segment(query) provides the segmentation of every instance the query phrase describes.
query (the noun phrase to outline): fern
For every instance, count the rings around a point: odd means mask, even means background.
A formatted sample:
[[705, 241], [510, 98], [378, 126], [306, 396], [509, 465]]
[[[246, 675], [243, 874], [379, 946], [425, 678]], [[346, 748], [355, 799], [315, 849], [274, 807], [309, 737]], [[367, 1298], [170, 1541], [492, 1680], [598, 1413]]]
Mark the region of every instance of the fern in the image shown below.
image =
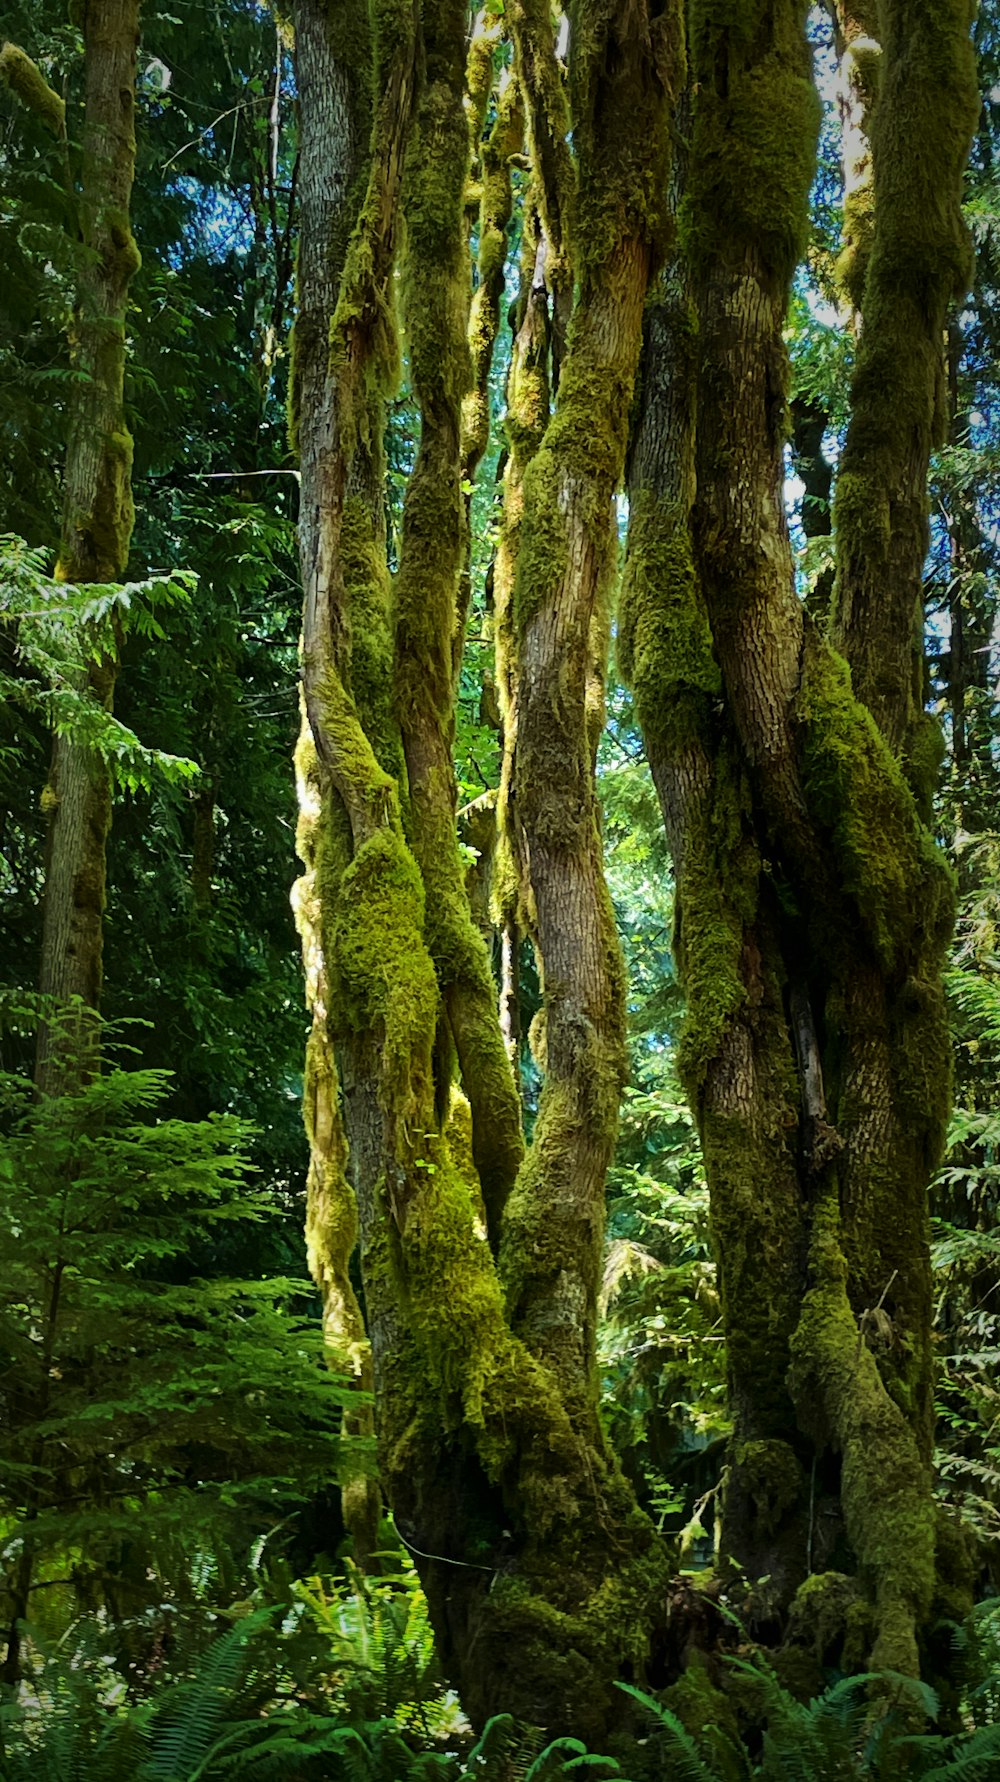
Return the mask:
[[618, 1688], [638, 1702], [655, 1721], [664, 1734], [671, 1761], [673, 1782], [719, 1782], [719, 1770], [710, 1767], [694, 1739], [677, 1716], [654, 1697], [631, 1684], [619, 1683]]
[[159, 1704], [151, 1729], [153, 1749], [142, 1775], [150, 1782], [200, 1782], [219, 1746], [221, 1730], [246, 1672], [249, 1641], [269, 1623], [273, 1612], [265, 1609], [243, 1620], [214, 1642], [200, 1661], [198, 1673], [192, 1680], [174, 1684]]
[[46, 571], [44, 554], [13, 534], [0, 535], [0, 622], [13, 630], [19, 657], [30, 673], [13, 677], [0, 672], [0, 695], [27, 709], [41, 711], [56, 734], [69, 736], [101, 757], [120, 788], [132, 791], [151, 786], [154, 773], [175, 784], [196, 776], [199, 770], [195, 761], [144, 746], [135, 732], [109, 712], [86, 688], [86, 664], [118, 651], [123, 636], [161, 640], [165, 635], [161, 613], [191, 600], [196, 578], [186, 571], [120, 584], [75, 585], [53, 581]]

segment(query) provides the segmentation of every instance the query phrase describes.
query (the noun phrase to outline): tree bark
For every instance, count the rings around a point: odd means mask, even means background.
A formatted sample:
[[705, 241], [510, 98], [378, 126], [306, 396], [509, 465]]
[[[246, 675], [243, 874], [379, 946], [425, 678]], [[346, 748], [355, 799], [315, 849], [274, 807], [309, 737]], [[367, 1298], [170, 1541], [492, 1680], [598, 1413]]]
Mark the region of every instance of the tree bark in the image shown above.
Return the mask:
[[[914, 1672], [934, 1590], [935, 1532], [930, 1486], [931, 1382], [926, 1186], [943, 1139], [950, 1073], [939, 975], [951, 919], [951, 894], [929, 830], [929, 723], [922, 711], [917, 602], [926, 536], [926, 482], [946, 298], [965, 274], [959, 188], [974, 95], [964, 7], [884, 9], [883, 71], [871, 139], [878, 204], [865, 278], [853, 415], [837, 489], [838, 579], [832, 635], [854, 675], [812, 624], [796, 598], [782, 496], [785, 369], [780, 329], [805, 222], [815, 125], [801, 5], [749, 6], [728, 26], [710, 6], [693, 8], [694, 104], [691, 157], [681, 215], [687, 262], [650, 321], [633, 471], [632, 527], [621, 631], [677, 868], [679, 959], [689, 1004], [682, 1058], [704, 1145], [727, 1334], [733, 1421], [723, 1543], [753, 1579], [768, 1574], [756, 1611], [780, 1613], [807, 1574], [831, 1567], [818, 1531], [842, 1526], [872, 1612], [873, 1664]], [[905, 121], [930, 106], [941, 154], [920, 157]], [[693, 366], [676, 397], [655, 410], [672, 365]], [[766, 113], [784, 119], [773, 138], [760, 125]]]
[[[572, 1073], [574, 1008], [594, 1032], [577, 1051], [579, 1108], [592, 1129], [568, 1136], [588, 1170], [582, 1193], [569, 1182], [566, 1157], [544, 1142], [518, 1177], [516, 1216], [506, 1198], [521, 1155], [519, 1108], [485, 949], [469, 911], [456, 839], [452, 744], [455, 634], [464, 540], [461, 403], [469, 387], [464, 3], [429, 0], [382, 32], [371, 174], [346, 259], [330, 340], [330, 449], [321, 483], [303, 455], [303, 502], [318, 524], [304, 555], [303, 691], [318, 764], [340, 799], [320, 825], [315, 883], [359, 1212], [365, 1297], [374, 1363], [382, 1476], [402, 1535], [418, 1558], [444, 1658], [477, 1722], [502, 1707], [535, 1724], [598, 1733], [617, 1707], [609, 1679], [646, 1662], [666, 1561], [611, 1457], [597, 1421], [592, 1306], [606, 1162], [620, 1077], [620, 969], [598, 866], [593, 780], [593, 665], [606, 649], [611, 500], [621, 469], [646, 277], [659, 240], [645, 203], [666, 161], [666, 85], [676, 74], [677, 41], [640, 7], [619, 24], [611, 7], [579, 9], [578, 153], [588, 176], [594, 248], [583, 264], [583, 319], [563, 375], [568, 410], [553, 422], [545, 475], [565, 475], [571, 498], [566, 564], [541, 587], [533, 633], [524, 600], [521, 654], [541, 691], [565, 648], [564, 677], [582, 676], [566, 710], [581, 849], [543, 862], [538, 932], [553, 930], [558, 909], [601, 919], [563, 963], [552, 931], [548, 986], [573, 971], [551, 1038], [560, 1094]], [[393, 378], [392, 302], [396, 215], [401, 203], [407, 222], [402, 282], [412, 377], [421, 412], [421, 444], [406, 493], [400, 567], [391, 592], [370, 509], [351, 500], [360, 452], [374, 462], [372, 391], [384, 398]], [[614, 414], [594, 465], [568, 449], [593, 353], [595, 381]], [[548, 523], [541, 488], [525, 505], [521, 555]], [[531, 1223], [554, 1244], [548, 1258], [506, 1232]], [[395, 636], [392, 656], [372, 646], [389, 599]], [[500, 1273], [509, 1265], [524, 1290], [518, 1311]], [[602, 1047], [612, 1056], [603, 1081], [587, 1074]], [[543, 1303], [548, 1292], [551, 1323], [567, 1340], [547, 1344]], [[627, 174], [606, 211], [611, 169]], [[303, 109], [302, 130], [325, 127]]]
[[[139, 0], [89, 0], [84, 12], [85, 94], [82, 177], [78, 203], [82, 249], [72, 340], [75, 379], [71, 401], [64, 490], [63, 533], [56, 578], [73, 583], [111, 583], [124, 577], [134, 517], [131, 489], [132, 442], [124, 414], [127, 290], [140, 259], [128, 221], [135, 160], [134, 111]], [[54, 1091], [67, 1076], [83, 1080], [99, 1067], [99, 1032], [96, 1016], [101, 997], [107, 839], [111, 818], [111, 786], [107, 768], [95, 751], [71, 737], [56, 737], [45, 801], [50, 812], [40, 982], [41, 992], [67, 1013], [40, 1027], [35, 1079], [41, 1091]], [[89, 664], [80, 677], [93, 697], [110, 707], [118, 661], [105, 657]]]
[[[362, 76], [364, 53], [352, 67], [344, 52], [353, 35], [365, 46], [370, 28], [365, 4], [337, 10], [324, 0], [298, 0], [295, 12], [295, 65], [302, 125], [299, 170], [300, 235], [291, 406], [292, 432], [300, 451], [299, 548], [305, 586], [336, 549], [324, 537], [329, 489], [336, 484], [337, 414], [329, 361], [330, 330], [364, 173], [371, 119], [371, 89]], [[305, 871], [292, 892], [311, 1021], [306, 1057], [303, 1109], [310, 1154], [307, 1187], [306, 1236], [309, 1267], [323, 1297], [324, 1336], [331, 1364], [353, 1375], [362, 1394], [371, 1395], [374, 1383], [371, 1350], [349, 1267], [359, 1234], [356, 1195], [348, 1173], [348, 1144], [335, 1053], [336, 1028], [326, 956], [320, 879], [324, 871], [335, 876], [336, 836], [344, 827], [342, 805], [317, 752], [305, 708], [295, 757], [299, 816], [295, 843]], [[341, 1494], [344, 1521], [358, 1565], [371, 1570], [377, 1549], [381, 1501], [377, 1480], [362, 1473], [345, 1481]], [[373, 1407], [365, 1401], [344, 1420], [348, 1434], [373, 1436]]]

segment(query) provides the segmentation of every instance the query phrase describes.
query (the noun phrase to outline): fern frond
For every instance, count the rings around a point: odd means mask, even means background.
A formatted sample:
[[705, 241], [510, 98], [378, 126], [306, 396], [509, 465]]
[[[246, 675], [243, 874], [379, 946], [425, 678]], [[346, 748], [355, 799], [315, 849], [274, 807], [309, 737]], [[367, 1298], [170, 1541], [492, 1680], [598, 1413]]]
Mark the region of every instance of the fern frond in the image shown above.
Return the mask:
[[151, 1727], [152, 1750], [144, 1770], [144, 1782], [193, 1782], [205, 1773], [207, 1759], [218, 1741], [224, 1722], [230, 1716], [247, 1668], [249, 1642], [274, 1616], [269, 1608], [248, 1616], [211, 1644], [201, 1660], [197, 1677], [168, 1688]]
[[953, 1743], [953, 1749], [943, 1762], [922, 1773], [921, 1782], [991, 1782], [1000, 1772], [1000, 1724], [980, 1728], [969, 1737]]
[[719, 1782], [702, 1755], [695, 1741], [678, 1717], [655, 1698], [633, 1685], [620, 1682], [616, 1686], [641, 1704], [667, 1735], [675, 1782]]

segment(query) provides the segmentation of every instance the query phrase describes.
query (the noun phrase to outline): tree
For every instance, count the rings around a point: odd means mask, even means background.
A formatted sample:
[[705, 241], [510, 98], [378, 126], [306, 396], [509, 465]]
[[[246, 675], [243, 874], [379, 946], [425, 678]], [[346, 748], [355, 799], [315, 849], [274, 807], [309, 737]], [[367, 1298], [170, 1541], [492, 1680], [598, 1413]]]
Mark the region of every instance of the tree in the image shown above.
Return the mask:
[[[93, 33], [123, 9], [89, 3], [58, 28], [21, 0], [10, 27], [39, 60], [4, 51], [8, 89], [0, 249], [11, 268], [0, 379], [20, 386], [0, 428], [6, 511], [28, 542], [4, 541], [2, 850], [16, 935], [0, 962], [13, 978], [35, 934], [40, 822], [25, 787], [60, 699], [88, 717], [57, 744], [93, 815], [54, 866], [48, 961], [86, 963], [81, 1007], [97, 1009], [113, 678], [121, 714], [159, 749], [203, 763], [193, 787], [129, 769], [110, 847], [106, 1013], [151, 1022], [133, 1038], [144, 1065], [176, 1069], [167, 1111], [191, 1120], [220, 1108], [258, 1119], [271, 1219], [221, 1227], [198, 1286], [179, 1250], [168, 1290], [115, 1227], [118, 1304], [166, 1308], [206, 1317], [228, 1271], [258, 1281], [293, 1255], [299, 1163], [307, 1142], [306, 1239], [333, 1367], [352, 1371], [347, 1428], [378, 1431], [384, 1495], [420, 1566], [443, 1659], [477, 1723], [498, 1709], [599, 1742], [631, 1705], [613, 1680], [673, 1680], [697, 1643], [735, 1640], [716, 1603], [721, 1589], [804, 1691], [825, 1665], [935, 1671], [969, 1582], [965, 1537], [932, 1504], [933, 1363], [926, 1189], [944, 1142], [950, 1074], [943, 977], [955, 892], [936, 842], [958, 836], [965, 909], [957, 999], [967, 1095], [943, 1189], [945, 1312], [969, 1354], [995, 1261], [995, 1208], [989, 1069], [997, 1032], [988, 872], [996, 727], [987, 671], [995, 517], [991, 109], [980, 117], [971, 212], [983, 246], [972, 312], [950, 308], [970, 275], [959, 197], [975, 102], [967, 1], [674, 0], [490, 0], [473, 21], [464, 0], [295, 0], [292, 21], [242, 2], [144, 18], [134, 191], [127, 140], [72, 141], [78, 91], [106, 52]], [[43, 1057], [37, 1113], [53, 1143], [0, 1109], [0, 1150], [19, 1201], [33, 1172], [62, 1197], [83, 1193], [89, 1122], [124, 1084], [98, 1071], [94, 1012], [57, 1085]], [[86, 1444], [86, 1410], [30, 1346], [51, 1321], [44, 1216], [37, 1287], [18, 1292], [9, 1324], [39, 1390], [13, 1414], [36, 1459], [18, 1517], [56, 1528], [51, 1416], [86, 1489], [120, 1482]], [[39, 547], [52, 539], [58, 437], [70, 432], [72, 478], [118, 484], [118, 555], [52, 589]], [[983, 1527], [990, 1525], [994, 1450], [952, 1362], [947, 1463]], [[170, 625], [125, 632], [124, 550], [134, 563], [191, 563], [200, 591]], [[328, 1548], [349, 1528], [356, 1560], [378, 1569], [380, 1493], [361, 1465], [316, 1504]], [[308, 1001], [304, 1134], [293, 1134], [303, 1023], [285, 890], [292, 849], [287, 751], [300, 717], [297, 919]], [[705, 1508], [720, 1503], [721, 1576], [698, 1592], [657, 1530], [686, 1496], [681, 1556], [708, 1559]], [[95, 1275], [68, 1371], [103, 1391], [91, 1354], [107, 1295]], [[303, 703], [296, 713], [293, 506], [299, 497]], [[945, 803], [934, 806], [938, 703], [954, 762]], [[146, 261], [128, 280], [112, 249], [125, 213]], [[120, 1425], [161, 1494], [160, 1460], [131, 1414]], [[996, 8], [984, 7], [973, 33], [992, 90]], [[139, 517], [130, 547], [125, 425], [126, 377]], [[171, 1405], [189, 1363], [180, 1340], [156, 1389]], [[679, 1684], [678, 1710], [712, 1701], [700, 1668]], [[619, 562], [618, 669], [604, 731]], [[226, 1469], [214, 1452], [191, 1462], [200, 1487]], [[800, 514], [789, 501], [785, 448], [805, 490]], [[295, 240], [298, 317], [284, 356]], [[73, 365], [58, 332], [75, 302]], [[126, 302], [143, 316], [124, 355]], [[933, 613], [921, 623], [928, 540]]]
[[[462, 9], [429, 6], [393, 25], [375, 14], [376, 109], [369, 183], [346, 253], [319, 400], [298, 410], [303, 450], [304, 689], [318, 791], [312, 859], [332, 1043], [345, 1075], [334, 1204], [347, 1205], [346, 1155], [353, 1160], [386, 1489], [423, 1562], [441, 1638], [474, 1714], [509, 1700], [547, 1720], [599, 1713], [594, 1676], [651, 1648], [623, 1645], [623, 1614], [651, 1629], [664, 1574], [595, 1423], [593, 1339], [604, 1190], [623, 1079], [622, 977], [600, 857], [593, 774], [610, 624], [613, 496], [622, 476], [646, 291], [655, 278], [629, 466], [630, 524], [621, 639], [674, 856], [687, 1021], [681, 1064], [706, 1153], [734, 1414], [723, 1546], [755, 1581], [757, 1617], [780, 1616], [815, 1572], [849, 1571], [871, 1616], [873, 1663], [912, 1672], [936, 1588], [927, 1183], [943, 1145], [950, 1076], [941, 971], [952, 919], [952, 886], [930, 828], [937, 730], [924, 711], [919, 609], [946, 309], [969, 275], [960, 186], [974, 116], [975, 82], [965, 3], [840, 20], [857, 59], [859, 20], [871, 34], [871, 159], [878, 196], [869, 250], [851, 272], [861, 318], [851, 417], [836, 488], [837, 582], [830, 614], [806, 614], [796, 588], [783, 495], [786, 372], [781, 333], [807, 223], [818, 122], [802, 3], [691, 8], [684, 94], [680, 18], [571, 10], [568, 102], [546, 6], [514, 5], [508, 22], [527, 123], [531, 182], [509, 404], [508, 522], [494, 581], [506, 755], [499, 803], [501, 916], [532, 938], [545, 995], [532, 1040], [545, 1080], [531, 1145], [520, 1163], [490, 993], [455, 859], [450, 743], [462, 540], [460, 398], [467, 388]], [[391, 372], [391, 284], [398, 210], [406, 220], [403, 315], [422, 440], [406, 491], [400, 571], [388, 586], [370, 467]], [[678, 236], [662, 270], [673, 103]], [[607, 1622], [598, 1626], [610, 1525], [621, 1545]], [[505, 1671], [491, 1628], [523, 1642], [517, 1677]], [[566, 1528], [572, 1526], [577, 1615], [565, 1596]], [[468, 1576], [473, 1552], [495, 1578], [488, 1595]], [[330, 125], [303, 105], [303, 143]], [[910, 124], [919, 108], [936, 147], [928, 154]], [[538, 1447], [547, 1451], [545, 1500], [537, 1495]], [[306, 448], [321, 414], [323, 456]], [[581, 1455], [594, 1510], [581, 1503]]]
[[4, 1283], [0, 1296], [0, 1493], [4, 1509], [4, 1562], [0, 1593], [7, 1643], [4, 1682], [18, 1681], [23, 1625], [57, 1630], [73, 1603], [108, 1612], [122, 1647], [147, 1605], [153, 1578], [163, 1601], [190, 1599], [198, 1560], [226, 1548], [239, 1567], [259, 1533], [275, 1538], [319, 1484], [340, 1472], [342, 1384], [322, 1368], [317, 1324], [295, 1308], [309, 1288], [299, 1281], [220, 1278], [215, 1257], [228, 1232], [254, 1224], [269, 1210], [264, 1196], [245, 1187], [247, 1130], [232, 1117], [200, 1122], [151, 1118], [168, 1088], [163, 1073], [113, 1070], [80, 1087], [39, 1096], [22, 1077], [0, 1074], [0, 1246]]
[[[76, 208], [81, 244], [73, 328], [74, 396], [71, 403], [63, 495], [63, 534], [57, 578], [72, 583], [111, 583], [124, 578], [134, 515], [131, 488], [132, 442], [124, 416], [125, 318], [129, 283], [140, 262], [128, 219], [135, 162], [134, 118], [139, 0], [90, 0], [83, 10], [86, 91], [80, 187]], [[63, 1003], [77, 998], [82, 1010], [96, 1011], [100, 1004], [107, 841], [111, 810], [111, 786], [104, 762], [77, 740], [56, 736], [48, 789], [50, 828], [40, 982], [43, 994]], [[22, 50], [6, 43], [0, 61], [6, 83], [44, 117], [50, 129], [66, 143], [65, 104]], [[111, 704], [116, 668], [113, 651], [85, 669], [89, 690], [104, 707]], [[39, 1029], [38, 1082], [48, 1089], [60, 1067], [45, 1024]], [[96, 1061], [79, 1045], [75, 1047], [76, 1068], [92, 1069]], [[98, 1034], [92, 1018], [84, 1016], [83, 1031]]]
[[926, 484], [930, 446], [941, 437], [944, 318], [970, 276], [960, 185], [977, 106], [967, 7], [894, 6], [866, 9], [868, 69], [878, 68], [870, 131], [876, 205], [870, 251], [855, 288], [861, 319], [850, 423], [838, 473], [835, 512], [837, 576], [830, 615], [811, 620], [796, 594], [782, 491], [785, 374], [781, 330], [806, 221], [815, 123], [801, 6], [735, 8], [724, 24], [709, 7], [693, 9], [692, 72], [697, 86], [682, 208], [682, 245], [652, 315], [631, 480], [632, 512], [622, 638], [678, 875], [680, 961], [689, 1007], [682, 1066], [704, 1145], [726, 1322], [733, 1417], [724, 1546], [754, 1577], [770, 1574], [768, 1611], [778, 1612], [814, 1572], [854, 1571], [873, 1618], [872, 1662], [913, 1673], [942, 1568], [955, 1564], [954, 1544], [936, 1532], [930, 1481], [933, 1411], [927, 1182], [942, 1153], [950, 1094], [949, 1050], [941, 974], [953, 917], [952, 879], [933, 837], [931, 802], [941, 743], [924, 706], [922, 569], [928, 541]]
[[[342, 1070], [342, 1133], [325, 1054], [323, 1175], [313, 1115], [313, 1241], [331, 1286], [344, 1278], [355, 1203], [378, 1404], [383, 1478], [401, 1530], [419, 1555], [444, 1652], [477, 1719], [501, 1702], [540, 1723], [597, 1726], [610, 1710], [608, 1678], [623, 1663], [642, 1664], [666, 1577], [664, 1555], [625, 1485], [598, 1421], [594, 1346], [604, 1192], [623, 1070], [621, 965], [601, 865], [592, 771], [610, 623], [614, 493], [621, 475], [648, 273], [661, 241], [670, 94], [679, 79], [679, 20], [636, 8], [620, 21], [612, 7], [574, 9], [570, 105], [578, 168], [570, 166], [563, 117], [549, 123], [557, 183], [539, 197], [550, 230], [571, 204], [579, 217], [578, 298], [565, 346], [556, 411], [526, 475], [514, 623], [518, 683], [517, 852], [532, 854], [522, 893], [547, 985], [546, 1082], [532, 1144], [523, 1160], [518, 1098], [499, 1027], [488, 957], [470, 914], [456, 834], [452, 742], [464, 542], [462, 398], [469, 386], [465, 5], [375, 8], [375, 113], [369, 177], [346, 252], [330, 331], [313, 323], [312, 284], [303, 289], [295, 344], [296, 418], [302, 454], [303, 682], [309, 733], [299, 757], [305, 804], [310, 944], [321, 941], [327, 1033]], [[392, 284], [400, 213], [407, 224], [402, 275], [409, 366], [421, 417], [420, 447], [406, 486], [399, 570], [390, 588], [381, 536], [381, 412], [395, 372]], [[519, 75], [536, 142], [561, 88], [547, 7], [515, 9]], [[364, 91], [361, 76], [315, 85], [308, 60], [300, 80], [305, 195], [310, 159], [347, 167], [348, 117], [330, 117], [331, 93]], [[327, 8], [296, 8], [297, 42], [311, 54], [324, 26], [333, 66], [366, 67], [364, 29], [338, 39]], [[300, 270], [337, 265], [329, 245], [345, 232], [334, 196], [317, 241], [304, 208]], [[608, 410], [606, 428], [585, 442], [594, 403]]]

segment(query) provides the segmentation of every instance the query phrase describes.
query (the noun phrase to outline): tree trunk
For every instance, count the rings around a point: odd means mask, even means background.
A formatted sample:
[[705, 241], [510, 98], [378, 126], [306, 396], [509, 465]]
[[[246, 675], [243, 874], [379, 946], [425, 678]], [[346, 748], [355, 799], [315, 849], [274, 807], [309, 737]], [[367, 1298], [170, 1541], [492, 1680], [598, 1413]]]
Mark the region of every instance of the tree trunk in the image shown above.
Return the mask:
[[[552, 712], [569, 753], [547, 798], [518, 777], [519, 822], [530, 853], [530, 898], [549, 999], [547, 1109], [523, 1167], [518, 1098], [502, 1035], [487, 952], [469, 910], [456, 836], [452, 738], [464, 547], [462, 399], [469, 387], [464, 2], [427, 0], [382, 34], [371, 173], [345, 263], [331, 336], [326, 407], [329, 450], [322, 467], [303, 450], [304, 697], [318, 766], [340, 801], [321, 807], [313, 877], [358, 1204], [365, 1297], [374, 1363], [382, 1475], [399, 1530], [418, 1558], [444, 1659], [476, 1721], [503, 1707], [536, 1724], [598, 1733], [615, 1709], [611, 1677], [644, 1664], [665, 1579], [665, 1558], [609, 1453], [597, 1419], [593, 1327], [606, 1169], [621, 1077], [621, 972], [599, 857], [593, 778], [596, 689], [607, 644], [613, 493], [620, 477], [646, 284], [659, 233], [646, 196], [661, 185], [666, 163], [666, 88], [676, 76], [677, 35], [639, 6], [619, 23], [610, 4], [576, 14], [575, 137], [589, 245], [579, 262], [581, 297], [556, 411], [525, 494], [511, 644], [525, 688], [528, 755], [535, 751], [560, 671], [566, 701]], [[360, 457], [377, 464], [378, 408], [393, 378], [392, 290], [398, 206], [407, 220], [403, 282], [412, 381], [421, 410], [421, 444], [406, 492], [400, 566], [388, 607], [384, 549], [367, 507], [352, 496]], [[609, 413], [606, 431], [592, 456], [573, 444], [590, 381]], [[551, 540], [550, 485], [567, 495], [565, 539]], [[327, 142], [325, 119], [303, 89], [302, 131]], [[395, 651], [373, 647], [391, 609]], [[559, 916], [581, 923], [576, 943], [559, 932]]]
[[[918, 602], [926, 532], [926, 484], [946, 301], [966, 275], [959, 189], [974, 100], [965, 6], [884, 8], [883, 72], [871, 139], [878, 207], [864, 284], [853, 416], [837, 488], [838, 579], [832, 635], [846, 662], [825, 642], [796, 599], [783, 500], [784, 310], [806, 220], [814, 130], [802, 4], [748, 5], [728, 28], [710, 6], [693, 8], [694, 132], [682, 214], [686, 255], [649, 324], [632, 479], [632, 526], [621, 632], [677, 869], [679, 961], [689, 1003], [682, 1063], [703, 1139], [726, 1326], [733, 1419], [723, 1544], [750, 1576], [758, 1616], [781, 1612], [801, 1585], [800, 1614], [822, 1589], [814, 1575], [851, 1563], [870, 1603], [874, 1664], [913, 1672], [935, 1585], [935, 1524], [930, 1488], [931, 1395], [927, 1182], [942, 1145], [950, 1077], [940, 971], [951, 923], [952, 892], [927, 825], [934, 750], [922, 704]], [[926, 116], [941, 152], [928, 158], [905, 120]], [[784, 120], [772, 137], [759, 126], [766, 115]]]
[[[139, 0], [90, 0], [84, 11], [85, 99], [82, 178], [78, 206], [82, 246], [73, 336], [74, 391], [71, 401], [64, 492], [63, 536], [56, 578], [73, 583], [112, 583], [124, 577], [134, 517], [131, 490], [132, 443], [124, 415], [127, 296], [140, 257], [128, 223], [135, 159], [134, 112]], [[56, 737], [45, 800], [50, 813], [40, 985], [43, 995], [76, 1011], [40, 1028], [36, 1073], [39, 1089], [56, 1090], [68, 1071], [78, 1080], [94, 1073], [100, 1054], [96, 1016], [101, 996], [107, 838], [111, 819], [111, 788], [107, 768], [95, 751], [76, 738]], [[86, 667], [81, 678], [94, 698], [110, 707], [118, 665], [110, 656]]]
[[[330, 329], [365, 166], [371, 119], [371, 92], [363, 78], [352, 78], [344, 44], [368, 43], [368, 8], [362, 3], [338, 9], [325, 0], [298, 0], [295, 11], [295, 61], [302, 128], [299, 173], [300, 234], [290, 427], [301, 454], [299, 544], [305, 586], [332, 554], [324, 536], [325, 508], [336, 473], [337, 414], [329, 362]], [[295, 842], [305, 870], [292, 895], [302, 948], [307, 1004], [312, 1018], [306, 1058], [303, 1108], [310, 1153], [307, 1187], [306, 1237], [309, 1268], [322, 1294], [325, 1343], [332, 1364], [353, 1375], [366, 1399], [374, 1387], [371, 1351], [349, 1268], [359, 1232], [356, 1196], [348, 1175], [348, 1147], [335, 1054], [336, 1024], [325, 952], [320, 876], [337, 877], [337, 838], [345, 829], [341, 801], [318, 755], [304, 707], [296, 760], [299, 818]], [[381, 1501], [377, 1480], [362, 1473], [346, 1480], [341, 1493], [344, 1524], [352, 1540], [354, 1560], [365, 1570], [372, 1569], [377, 1548]], [[348, 1434], [372, 1437], [374, 1422], [371, 1404], [363, 1399], [344, 1421]], [[363, 52], [355, 68], [364, 69]]]

